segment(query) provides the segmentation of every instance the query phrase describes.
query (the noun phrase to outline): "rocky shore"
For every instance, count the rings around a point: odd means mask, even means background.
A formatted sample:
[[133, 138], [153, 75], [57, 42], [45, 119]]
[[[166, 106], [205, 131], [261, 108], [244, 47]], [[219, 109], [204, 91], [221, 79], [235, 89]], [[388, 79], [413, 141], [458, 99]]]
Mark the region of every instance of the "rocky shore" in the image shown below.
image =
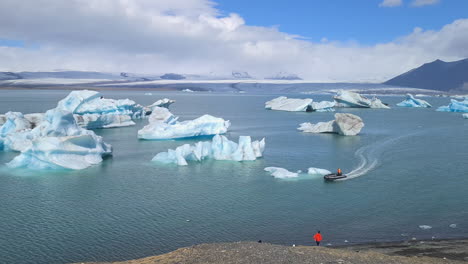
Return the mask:
[[336, 248], [325, 247], [273, 245], [268, 243], [246, 242], [203, 244], [179, 249], [169, 253], [140, 259], [116, 262], [99, 262], [99, 264], [109, 263], [118, 264], [186, 263], [192, 264], [205, 263], [268, 263], [272, 264], [281, 263], [318, 263], [329, 264], [333, 263], [348, 264], [374, 264], [378, 263], [393, 264], [421, 264], [450, 263], [468, 263], [468, 240], [445, 240], [443, 241], [422, 241], [360, 245]]

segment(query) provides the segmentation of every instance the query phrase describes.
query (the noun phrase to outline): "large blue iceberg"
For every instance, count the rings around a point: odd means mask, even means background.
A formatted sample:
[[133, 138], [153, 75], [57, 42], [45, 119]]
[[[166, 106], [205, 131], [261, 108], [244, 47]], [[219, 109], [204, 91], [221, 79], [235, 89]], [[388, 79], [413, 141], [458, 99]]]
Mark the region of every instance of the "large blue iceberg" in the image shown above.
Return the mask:
[[428, 108], [432, 107], [427, 101], [420, 99], [418, 99], [414, 98], [414, 96], [410, 94], [407, 94], [406, 99], [403, 101], [397, 104], [397, 106], [406, 107], [415, 107], [424, 108]]
[[6, 165], [12, 168], [45, 169], [83, 169], [101, 162], [104, 156], [111, 155], [112, 151], [112, 147], [108, 144], [104, 143], [102, 137], [96, 135], [93, 131], [87, 130], [77, 125], [72, 113], [55, 109], [46, 112], [45, 116], [45, 120], [33, 129], [19, 133], [8, 135], [5, 141], [5, 146], [13, 150], [18, 150], [22, 152]]
[[188, 165], [188, 161], [202, 161], [206, 159], [242, 161], [253, 161], [260, 157], [262, 157], [265, 145], [265, 140], [257, 141], [252, 141], [250, 136], [239, 136], [239, 144], [229, 140], [224, 136], [216, 135], [211, 141], [199, 142], [193, 145], [186, 144], [178, 147], [175, 149], [170, 149], [166, 152], [159, 153], [151, 160], [163, 163], [173, 163], [181, 166]]
[[220, 118], [214, 117], [210, 115], [204, 115], [196, 119], [179, 122], [177, 121], [178, 117], [173, 116], [166, 108], [156, 107], [152, 109], [152, 113], [149, 118], [149, 124], [138, 131], [138, 139], [155, 140], [176, 139], [212, 135], [222, 134], [226, 133], [229, 126], [230, 126], [230, 122]]
[[454, 99], [451, 99], [451, 103], [447, 106], [442, 106], [437, 109], [437, 111], [446, 112], [467, 112], [468, 114], [468, 98], [464, 98], [466, 99], [463, 101], [458, 101]]

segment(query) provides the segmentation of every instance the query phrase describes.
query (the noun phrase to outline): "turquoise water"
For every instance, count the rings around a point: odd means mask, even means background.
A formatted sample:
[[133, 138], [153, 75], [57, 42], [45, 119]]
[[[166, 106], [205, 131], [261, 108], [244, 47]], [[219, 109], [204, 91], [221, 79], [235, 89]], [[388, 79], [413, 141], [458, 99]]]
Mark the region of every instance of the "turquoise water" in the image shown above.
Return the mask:
[[[209, 242], [256, 240], [284, 244], [310, 244], [315, 230], [321, 230], [326, 243], [338, 244], [380, 241], [399, 241], [414, 237], [418, 239], [468, 237], [468, 176], [466, 171], [468, 158], [468, 120], [462, 119], [460, 114], [437, 112], [433, 109], [394, 108], [390, 110], [370, 109], [354, 109], [338, 110], [359, 115], [366, 122], [360, 136], [344, 137], [327, 134], [304, 134], [295, 130], [301, 122], [331, 121], [334, 113], [295, 113], [264, 110], [264, 102], [278, 95], [153, 92], [153, 96], [145, 96], [143, 92], [103, 92], [107, 98], [130, 98], [144, 105], [165, 97], [177, 100], [170, 110], [183, 120], [192, 119], [206, 113], [232, 120], [232, 127], [227, 136], [236, 140], [239, 135], [250, 135], [255, 139], [266, 138], [265, 158], [252, 162], [207, 161], [183, 167], [150, 163], [151, 158], [157, 153], [195, 140], [161, 141], [138, 141], [135, 133], [148, 121], [140, 119], [135, 127], [96, 130], [114, 149], [114, 155], [100, 165], [81, 171], [43, 172], [15, 171], [0, 167], [0, 255], [4, 263], [63, 263], [70, 262], [124, 260], [163, 253], [180, 247]], [[0, 91], [0, 113], [8, 111], [41, 112], [54, 107], [68, 92], [64, 91]], [[293, 171], [316, 167], [334, 170], [339, 166], [346, 172], [355, 171], [356, 178], [337, 183], [325, 183], [319, 178], [288, 180], [275, 179], [262, 170], [268, 166], [282, 167]], [[449, 98], [424, 98], [434, 106], [447, 105]], [[0, 152], [0, 165], [9, 161], [17, 154]], [[392, 105], [403, 100], [405, 96], [381, 98]], [[318, 100], [329, 100], [330, 96], [311, 96]], [[421, 230], [418, 225], [430, 225], [433, 229]], [[287, 95], [295, 97], [308, 97], [304, 95]], [[457, 224], [457, 228], [450, 228], [449, 224]]]

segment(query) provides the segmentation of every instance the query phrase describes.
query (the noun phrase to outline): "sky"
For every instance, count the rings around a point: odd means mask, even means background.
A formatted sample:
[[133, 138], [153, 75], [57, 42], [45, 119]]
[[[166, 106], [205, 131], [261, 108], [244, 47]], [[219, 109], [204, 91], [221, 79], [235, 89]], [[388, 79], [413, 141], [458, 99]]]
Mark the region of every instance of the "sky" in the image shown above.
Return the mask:
[[307, 80], [320, 82], [363, 81], [377, 82], [385, 80], [428, 62], [438, 59], [450, 61], [468, 58], [468, 0], [298, 0], [280, 1], [254, 0], [74, 0], [1, 0], [0, 5], [0, 71], [42, 71], [62, 69], [112, 72], [210, 74], [224, 75], [236, 71], [245, 71], [257, 78], [272, 76], [279, 72], [294, 73]]

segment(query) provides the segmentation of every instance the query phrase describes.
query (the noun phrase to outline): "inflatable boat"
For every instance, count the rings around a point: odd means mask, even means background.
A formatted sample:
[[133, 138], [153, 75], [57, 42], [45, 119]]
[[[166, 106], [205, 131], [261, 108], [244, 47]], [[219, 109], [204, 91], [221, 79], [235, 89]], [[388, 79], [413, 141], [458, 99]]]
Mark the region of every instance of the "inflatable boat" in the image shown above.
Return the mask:
[[335, 181], [335, 180], [347, 178], [347, 176], [343, 174], [339, 175], [335, 173], [331, 173], [333, 174], [328, 174], [324, 176], [324, 180], [327, 181]]

